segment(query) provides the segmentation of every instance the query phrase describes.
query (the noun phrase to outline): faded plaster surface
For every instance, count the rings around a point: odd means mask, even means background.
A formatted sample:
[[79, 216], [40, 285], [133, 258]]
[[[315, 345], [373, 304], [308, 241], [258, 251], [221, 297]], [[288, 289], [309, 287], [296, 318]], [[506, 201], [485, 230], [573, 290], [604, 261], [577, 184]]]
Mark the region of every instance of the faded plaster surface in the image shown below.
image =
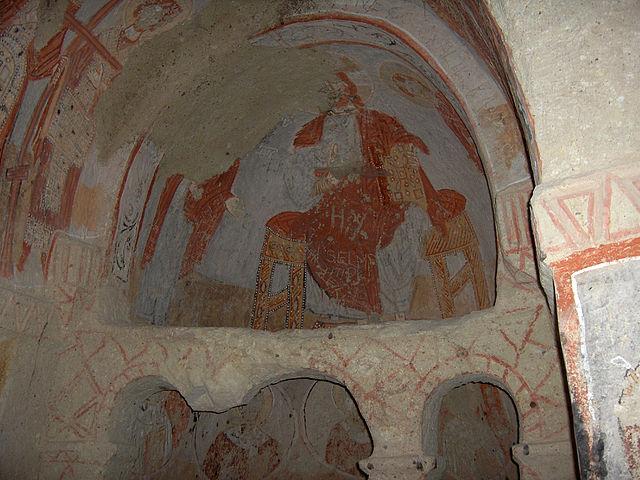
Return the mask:
[[52, 2], [49, 0], [40, 0], [31, 3], [37, 3], [38, 19], [38, 24], [34, 40], [36, 49], [41, 49], [54, 35], [60, 31], [64, 24], [64, 14], [69, 4], [69, 0], [57, 0]]
[[[323, 202], [328, 205], [317, 214], [351, 223], [353, 215], [365, 216], [367, 222], [375, 221], [371, 214], [383, 214], [385, 209], [373, 210], [344, 207], [347, 197], [336, 188], [335, 199], [328, 201], [317, 191], [320, 172], [329, 168], [338, 180], [347, 183], [352, 176], [355, 184], [365, 177], [367, 166], [362, 159], [360, 137], [354, 115], [336, 114], [325, 120], [321, 142], [306, 149], [294, 148], [295, 137], [313, 117], [305, 113], [286, 117], [248, 153], [240, 159], [231, 190], [239, 208], [225, 211], [202, 256], [192, 282], [179, 259], [193, 255], [191, 241], [195, 229], [185, 217], [190, 188], [186, 179], [176, 190], [151, 256], [147, 257], [147, 249], [159, 224], [152, 212], [158, 212], [166, 183], [157, 181], [152, 192], [135, 257], [140, 267], [135, 313], [155, 324], [175, 324], [178, 303], [183, 314], [191, 310], [203, 325], [210, 322], [202, 312], [203, 308], [213, 316], [221, 296], [254, 297], [258, 269], [264, 258], [261, 251], [267, 223], [283, 212], [309, 211]], [[494, 296], [495, 230], [487, 215], [491, 208], [491, 201], [480, 161], [470, 136], [464, 137], [465, 130], [451, 131], [451, 117], [438, 90], [420, 71], [410, 68], [389, 53], [360, 45], [323, 47], [343, 64], [360, 89], [367, 109], [392, 116], [405, 128], [425, 142], [429, 152], [415, 151], [416, 167], [422, 170], [436, 189], [453, 189], [466, 200], [465, 212], [471, 223], [469, 234], [477, 246], [473, 254], [482, 268], [473, 271], [473, 279], [456, 298], [453, 312], [440, 311], [437, 295], [425, 302], [426, 290], [438, 290], [436, 265], [424, 252], [426, 241], [437, 229], [418, 198], [407, 206], [389, 244], [375, 250], [382, 314], [386, 320], [402, 313], [409, 318], [439, 318], [486, 307]], [[366, 319], [366, 310], [343, 307], [322, 291], [317, 279], [322, 273], [307, 270], [305, 312], [312, 326], [316, 319], [331, 324]], [[242, 301], [221, 311], [220, 325], [246, 326], [251, 314], [251, 302]], [[451, 278], [474, 258], [458, 249], [445, 258]], [[401, 172], [394, 174], [411, 187], [400, 187], [411, 195], [421, 187], [410, 167], [403, 165]], [[286, 265], [278, 265], [272, 281], [272, 292], [287, 286]], [[362, 225], [353, 225], [347, 235], [365, 236], [376, 234]], [[357, 245], [338, 246], [332, 247], [346, 258], [348, 254], [357, 255]], [[477, 302], [472, 290], [476, 285], [490, 301]], [[411, 83], [419, 91], [414, 95], [398, 78]], [[452, 238], [468, 234], [452, 226]], [[174, 167], [187, 177], [190, 170], [182, 165]], [[205, 287], [211, 293], [197, 299]], [[204, 306], [209, 298], [212, 306]], [[192, 302], [200, 307], [189, 308]]]
[[[604, 424], [619, 421], [619, 414], [614, 410], [607, 409], [604, 417], [595, 414], [589, 396], [593, 386], [590, 365], [597, 371], [610, 373], [600, 375], [600, 380], [616, 377], [606, 356], [587, 359], [584, 349], [589, 344], [587, 337], [597, 344], [610, 342], [623, 345], [625, 336], [618, 337], [623, 328], [608, 332], [606, 324], [581, 319], [582, 308], [571, 278], [577, 272], [594, 269], [604, 263], [622, 261], [626, 258], [640, 255], [638, 236], [640, 231], [639, 198], [637, 161], [624, 165], [610, 168], [538, 188], [532, 200], [536, 241], [547, 290], [554, 298], [558, 314], [558, 323], [574, 410], [575, 429], [577, 433], [582, 474], [586, 477], [602, 475], [604, 467], [602, 451], [608, 443], [599, 435], [601, 419]], [[610, 287], [615, 290], [600, 307], [624, 311], [629, 303], [617, 284], [626, 284], [619, 276]], [[595, 284], [599, 282], [597, 273], [593, 278]], [[580, 295], [590, 295], [587, 288]], [[611, 306], [616, 302], [621, 302], [617, 307]], [[552, 280], [554, 288], [549, 288]]]
[[13, 354], [13, 339], [5, 339], [0, 342], [0, 395], [4, 386], [9, 373], [10, 361]]
[[493, 385], [478, 383], [469, 383], [449, 391], [442, 400], [438, 429], [438, 467], [430, 478], [434, 479], [438, 478], [456, 480], [476, 478], [514, 480], [518, 478], [518, 467], [511, 457], [511, 447], [517, 443], [518, 433], [518, 423], [517, 412], [508, 394]]
[[[638, 29], [639, 4], [632, 1], [609, 2], [585, 1], [570, 4], [540, 1], [527, 3], [524, 8], [511, 1], [489, 1], [489, 5], [511, 49], [515, 74], [519, 79], [532, 116], [540, 153], [540, 184], [532, 200], [533, 221], [541, 273], [551, 303], [557, 305], [558, 322], [574, 409], [575, 429], [580, 438], [578, 447], [582, 474], [585, 478], [602, 476], [606, 462], [603, 457], [609, 444], [619, 440], [602, 438], [599, 433], [606, 425], [619, 421], [618, 413], [607, 410], [603, 418], [593, 412], [589, 396], [591, 377], [589, 362], [598, 371], [605, 371], [610, 367], [604, 358], [586, 360], [582, 348], [587, 342], [571, 282], [571, 274], [604, 263], [639, 255], [640, 218], [637, 150], [638, 110], [640, 103], [638, 75], [640, 58], [634, 45], [638, 44], [640, 33]], [[598, 330], [590, 339], [606, 339], [605, 330]], [[617, 465], [624, 460], [620, 457], [613, 461], [615, 472], [625, 470]], [[550, 47], [549, 38], [560, 40]], [[617, 290], [611, 301], [619, 299]]]
[[113, 412], [114, 426], [109, 434], [119, 447], [108, 467], [108, 478], [198, 478], [217, 479], [240, 478], [247, 480], [313, 478], [328, 480], [343, 480], [364, 479], [364, 474], [357, 469], [357, 462], [367, 457], [372, 451], [371, 439], [365, 423], [346, 389], [333, 383], [308, 379], [288, 380], [262, 388], [247, 404], [222, 413], [194, 412], [176, 390], [145, 394], [144, 379], [127, 392], [123, 392], [117, 402], [122, 407]]
[[583, 337], [582, 349], [589, 391], [589, 402], [590, 410], [598, 427], [594, 433], [602, 472], [611, 478], [630, 479], [636, 477], [638, 465], [637, 441], [640, 429], [637, 407], [639, 395], [637, 372], [640, 361], [638, 340], [640, 333], [637, 299], [640, 292], [639, 264], [640, 260], [636, 258], [589, 268], [573, 274], [573, 285]]
[[640, 108], [640, 55], [636, 47], [640, 42], [640, 33], [637, 20], [640, 15], [640, 4], [634, 0], [610, 2], [597, 0], [585, 0], [574, 2], [560, 2], [540, 0], [525, 3], [509, 0], [488, 0], [487, 3], [497, 22], [511, 51], [513, 66], [532, 116], [540, 157], [540, 181], [545, 182], [578, 175], [600, 168], [634, 161], [640, 148], [637, 112]]
[[[476, 132], [474, 139], [486, 170], [492, 190], [499, 191], [530, 177], [521, 138], [505, 146], [504, 139], [508, 138], [513, 128], [517, 128], [515, 112], [507, 103], [507, 98], [485, 64], [471, 46], [458, 35], [424, 2], [407, 1], [403, 0], [400, 4], [386, 0], [334, 0], [325, 4], [305, 6], [299, 13], [331, 17], [332, 13], [338, 12], [378, 20], [386, 27], [406, 32], [418, 43], [417, 49], [421, 55], [432, 58], [445, 75], [447, 85], [451, 89], [452, 97], [468, 123], [472, 132]], [[380, 42], [389, 33], [374, 32], [372, 36]], [[296, 14], [291, 18], [295, 25]], [[400, 43], [393, 48], [403, 48]]]
[[[180, 391], [193, 410], [222, 411], [247, 401], [247, 394], [280, 379], [308, 376], [338, 380], [352, 393], [371, 432], [375, 449], [372, 461], [378, 466], [389, 452], [410, 452], [421, 461], [422, 432], [421, 423], [424, 401], [443, 380], [474, 374], [487, 379], [501, 379], [513, 394], [520, 420], [520, 441], [535, 444], [542, 442], [567, 442], [569, 431], [561, 375], [549, 317], [542, 307], [523, 306], [512, 313], [503, 310], [477, 314], [452, 322], [443, 322], [437, 325], [415, 322], [379, 327], [352, 327], [331, 331], [282, 332], [274, 334], [232, 329], [170, 329], [105, 327], [91, 321], [84, 313], [76, 318], [84, 329], [67, 336], [52, 318], [47, 334], [40, 339], [40, 356], [50, 350], [60, 367], [52, 375], [53, 390], [46, 399], [46, 439], [42, 445], [45, 451], [69, 450], [77, 460], [72, 462], [84, 478], [109, 459], [116, 450], [108, 436], [110, 417], [117, 393], [136, 378], [159, 377], [154, 389], [172, 388]], [[12, 475], [22, 475], [24, 466], [2, 462]], [[48, 467], [42, 465], [40, 475], [48, 475]], [[18, 392], [14, 390], [7, 400], [13, 402]], [[9, 421], [5, 427], [9, 433], [15, 422]], [[95, 311], [91, 316], [108, 314]], [[86, 382], [92, 378], [98, 383]]]

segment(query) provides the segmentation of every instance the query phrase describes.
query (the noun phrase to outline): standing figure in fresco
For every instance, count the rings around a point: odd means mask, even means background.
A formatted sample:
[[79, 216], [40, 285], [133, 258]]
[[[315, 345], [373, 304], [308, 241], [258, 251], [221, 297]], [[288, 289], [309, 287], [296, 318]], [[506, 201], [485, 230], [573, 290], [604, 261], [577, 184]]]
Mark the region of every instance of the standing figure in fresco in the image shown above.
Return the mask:
[[[322, 196], [316, 206], [305, 212], [283, 212], [271, 218], [268, 222], [258, 275], [256, 297], [252, 319], [252, 328], [267, 328], [269, 313], [289, 303], [286, 327], [301, 327], [304, 302], [304, 269], [305, 265], [319, 287], [340, 306], [363, 312], [370, 318], [378, 318], [382, 313], [379, 276], [376, 253], [390, 244], [398, 227], [403, 223], [408, 205], [416, 205], [426, 212], [433, 225], [445, 235], [448, 221], [464, 212], [466, 199], [454, 190], [435, 190], [419, 163], [416, 149], [428, 155], [429, 149], [420, 138], [410, 133], [394, 117], [376, 110], [367, 109], [354, 84], [344, 72], [336, 74], [342, 83], [333, 109], [318, 116], [303, 126], [296, 134], [293, 144], [296, 150], [317, 146], [323, 138], [328, 120], [344, 125], [333, 133], [339, 136], [350, 128], [356, 131], [355, 138], [336, 143], [330, 148], [327, 168], [317, 171], [316, 192]], [[289, 286], [277, 295], [270, 295], [269, 288], [275, 262], [291, 266]], [[342, 145], [347, 154], [339, 151]]]
[[[220, 223], [225, 210], [233, 210], [236, 204], [234, 195], [230, 192], [239, 167], [239, 158], [225, 172], [213, 176], [199, 184], [191, 184], [184, 200], [183, 211], [185, 217], [193, 226], [182, 261], [179, 278], [187, 276], [202, 259], [208, 244]], [[143, 269], [154, 255], [158, 239], [171, 202], [179, 185], [183, 179], [183, 175], [177, 174], [167, 178], [157, 206], [150, 232], [147, 239], [143, 254], [142, 264]]]
[[234, 212], [236, 197], [230, 192], [239, 167], [239, 160], [236, 160], [229, 169], [220, 175], [216, 175], [189, 189], [184, 204], [184, 214], [186, 219], [193, 224], [193, 229], [188, 242], [179, 276], [181, 278], [186, 276], [193, 271], [194, 266], [202, 260], [208, 244], [220, 223], [226, 210]]
[[[186, 245], [181, 258], [175, 248], [169, 253], [170, 261], [151, 261], [166, 254], [166, 245], [162, 248], [161, 233], [163, 228], [168, 231], [164, 235], [179, 235], [174, 222], [167, 222], [174, 198], [184, 180], [183, 174], [176, 174], [167, 178], [160, 196], [145, 244], [140, 264], [145, 276], [138, 301], [138, 310], [141, 315], [151, 318], [154, 324], [163, 324], [168, 310], [171, 297], [170, 287], [176, 280], [190, 275], [205, 255], [208, 245], [222, 221], [225, 211], [240, 216], [241, 205], [231, 191], [240, 165], [239, 158], [226, 170], [199, 183], [190, 183], [181, 206], [174, 204], [173, 209], [177, 209], [192, 228], [186, 241]], [[173, 281], [167, 282], [167, 276], [173, 277]]]

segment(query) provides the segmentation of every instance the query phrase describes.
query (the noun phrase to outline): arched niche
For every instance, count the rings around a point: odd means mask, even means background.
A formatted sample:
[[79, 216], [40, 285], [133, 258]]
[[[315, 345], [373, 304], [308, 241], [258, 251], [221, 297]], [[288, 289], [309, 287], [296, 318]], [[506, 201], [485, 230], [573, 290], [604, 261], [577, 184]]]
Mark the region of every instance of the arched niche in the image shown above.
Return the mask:
[[427, 6], [405, 1], [382, 0], [368, 4], [339, 1], [330, 2], [322, 7], [302, 8], [299, 14], [256, 35], [254, 41], [276, 46], [308, 48], [314, 45], [361, 44], [389, 51], [417, 69], [442, 90], [468, 132], [482, 162], [491, 193], [498, 246], [498, 271], [504, 269], [505, 275], [498, 274], [498, 298], [503, 285], [536, 292], [536, 270], [528, 206], [533, 188], [531, 171], [535, 171], [536, 150], [533, 125], [499, 33], [490, 14], [478, 3], [428, 1]]
[[[444, 9], [437, 8], [438, 0], [428, 1], [429, 6], [421, 6], [406, 0], [399, 1], [383, 0], [367, 6], [356, 2], [334, 1], [320, 7], [303, 7], [298, 15], [291, 15], [281, 23], [256, 34], [252, 41], [274, 46], [304, 48], [320, 45], [343, 44], [362, 44], [389, 51], [420, 69], [445, 93], [467, 126], [479, 151], [492, 191], [499, 191], [510, 185], [531, 177], [528, 162], [528, 156], [520, 134], [519, 124], [508, 83], [514, 80], [501, 61], [503, 47], [499, 38], [488, 39], [494, 34], [492, 19], [482, 8], [470, 9], [456, 1]], [[468, 24], [475, 23], [477, 31], [473, 40], [461, 33], [461, 18]]]
[[314, 369], [286, 369], [274, 374], [263, 375], [246, 393], [243, 397], [242, 404], [245, 404], [257, 395], [259, 391], [269, 386], [295, 379], [306, 379], [316, 381], [327, 382], [348, 388], [344, 383], [331, 376]]
[[523, 412], [517, 407], [515, 397], [503, 382], [483, 374], [470, 374], [453, 378], [442, 383], [434, 390], [425, 405], [423, 420], [423, 447], [425, 455], [436, 459], [435, 468], [426, 476], [429, 480], [464, 477], [470, 475], [500, 475], [500, 478], [519, 478], [519, 467], [512, 455], [512, 448], [519, 445], [521, 438], [521, 429], [520, 416]]
[[[469, 383], [483, 383], [490, 384], [498, 388], [507, 393], [512, 400], [517, 398], [511, 391], [511, 389], [500, 380], [490, 375], [484, 373], [461, 374], [439, 384], [431, 393], [425, 403], [423, 412], [422, 423], [422, 428], [423, 448], [426, 454], [432, 455], [436, 452], [437, 426], [437, 419], [438, 413], [441, 407], [442, 398], [450, 391], [456, 388]], [[516, 405], [518, 412], [524, 410]], [[518, 432], [518, 438], [521, 437], [522, 432]]]
[[189, 445], [190, 441], [189, 436], [195, 420], [194, 412], [177, 389], [163, 378], [154, 376], [146, 376], [131, 382], [118, 392], [114, 401], [109, 419], [107, 437], [116, 450], [105, 466], [105, 478], [165, 478], [169, 472], [188, 475], [196, 470], [187, 468], [190, 458]]
[[[517, 134], [517, 121], [507, 97], [490, 69], [483, 63], [496, 56], [477, 55], [438, 17], [441, 13], [408, 1], [354, 2], [335, 1], [324, 4], [321, 8], [302, 5], [284, 13], [279, 25], [251, 38], [254, 43], [284, 42], [289, 50], [321, 46], [336, 48], [338, 43], [364, 46], [388, 53], [428, 78], [446, 99], [441, 105], [456, 122], [463, 150], [475, 143], [493, 196], [485, 213], [492, 209], [496, 212], [499, 261], [503, 261], [514, 283], [530, 282], [532, 260], [526, 206], [530, 183], [523, 146]], [[165, 313], [155, 318], [152, 303], [160, 304], [175, 291], [190, 287], [193, 296], [214, 296], [196, 281], [177, 285], [174, 279], [195, 266], [207, 281], [212, 280], [211, 267], [200, 265], [207, 246], [207, 238], [197, 238], [191, 244], [198, 244], [185, 261], [182, 251], [192, 239], [183, 237], [169, 248], [179, 259], [171, 275], [161, 269], [157, 281], [170, 284], [170, 289], [143, 300], [139, 299], [138, 285], [130, 287], [139, 276], [131, 266], [142, 267], [153, 222], [166, 178], [156, 178], [162, 153], [152, 141], [154, 126], [137, 130], [129, 142], [115, 144], [108, 175], [94, 158], [97, 154], [91, 141], [84, 145], [69, 185], [77, 185], [77, 193], [51, 179], [44, 190], [24, 199], [17, 215], [17, 225], [29, 224], [28, 233], [15, 235], [15, 247], [2, 245], [17, 262], [16, 267], [22, 281], [41, 276], [53, 286], [103, 285], [105, 278], [110, 285], [104, 289], [107, 302], [129, 304], [133, 307], [116, 313], [120, 322], [141, 312], [147, 322], [163, 325]], [[60, 55], [71, 60], [63, 65], [65, 74], [54, 77], [29, 119], [23, 145], [16, 145], [21, 163], [29, 154], [48, 155], [57, 160], [62, 146], [49, 130], [50, 112], [64, 112], [51, 123], [55, 128], [65, 130], [85, 114], [88, 139], [94, 136], [94, 108], [119, 74], [127, 73], [125, 59], [143, 43], [153, 44], [155, 35], [166, 34], [197, 13], [189, 2], [180, 2], [179, 14], [174, 13], [134, 38], [127, 39], [131, 24], [119, 25], [121, 13], [126, 21], [136, 22], [128, 11], [106, 16], [114, 6], [107, 6], [91, 21], [115, 56], [106, 58], [117, 68], [111, 71], [97, 61], [88, 66], [76, 60], [89, 52], [82, 49], [81, 39], [77, 38]], [[65, 189], [64, 200], [66, 210], [62, 219], [38, 211], [47, 191]], [[101, 83], [92, 87], [91, 108], [81, 112], [73, 102], [83, 80], [99, 78]], [[93, 219], [80, 227], [88, 215], [85, 202], [96, 184], [104, 195], [99, 211], [108, 218]], [[197, 204], [206, 182], [193, 180], [182, 185], [177, 180], [174, 186], [185, 201], [190, 193], [192, 202]], [[194, 325], [226, 326], [223, 309], [211, 309], [210, 317]], [[223, 289], [217, 292], [220, 301], [238, 297], [243, 304], [252, 303], [251, 293], [240, 294]], [[408, 96], [414, 95], [422, 82], [401, 78]], [[195, 231], [195, 223], [183, 218], [183, 223], [174, 228]], [[487, 279], [489, 304], [493, 303], [493, 273]], [[108, 223], [107, 233], [101, 238], [95, 225]], [[404, 312], [392, 312], [383, 310], [382, 321]], [[201, 224], [196, 236], [206, 237], [211, 234]], [[174, 304], [177, 311], [190, 304], [188, 295], [183, 303]], [[300, 34], [301, 29], [312, 33], [309, 43]], [[156, 290], [157, 285], [143, 282], [143, 289]], [[413, 318], [427, 318], [430, 312], [420, 311]], [[257, 260], [253, 258], [252, 275], [256, 280]], [[252, 250], [260, 249], [263, 235], [258, 235], [258, 243]], [[68, 259], [76, 256], [82, 260], [69, 265]], [[452, 9], [462, 14], [462, 6], [455, 4]], [[190, 210], [184, 203], [173, 207]], [[177, 321], [171, 325], [192, 326]], [[110, 322], [109, 314], [98, 315]], [[55, 225], [47, 225], [55, 217]]]
[[[202, 463], [207, 466], [211, 479], [239, 475], [243, 478], [267, 478], [274, 479], [300, 476], [304, 478], [339, 478], [344, 479], [365, 478], [357, 466], [358, 461], [368, 457], [373, 449], [371, 437], [368, 428], [348, 390], [340, 384], [325, 380], [298, 377], [284, 380], [262, 387], [245, 405], [228, 410], [215, 418], [216, 426], [197, 426], [195, 433], [197, 442], [203, 442], [206, 448], [197, 448], [197, 455], [204, 458]], [[248, 444], [252, 440], [258, 443], [258, 459], [247, 461], [242, 444], [244, 440]]]
[[367, 478], [358, 468], [358, 462], [371, 454], [373, 446], [369, 430], [352, 396], [344, 386], [332, 381], [300, 377], [286, 379], [261, 387], [242, 404], [221, 412], [193, 411], [179, 392], [161, 379], [148, 377], [134, 382], [121, 391], [113, 409], [109, 437], [116, 451], [107, 466], [107, 478], [146, 478], [153, 479], [176, 478], [202, 478], [213, 480], [232, 478], [255, 479], [276, 479], [294, 476], [313, 479], [334, 478], [348, 480]]
[[[210, 179], [215, 185], [233, 176], [231, 193], [245, 199], [248, 191], [255, 193], [262, 209], [268, 209], [243, 226], [241, 240], [233, 232], [233, 215], [224, 213], [201, 224], [185, 213], [198, 201], [192, 187], [207, 195], [205, 183], [198, 187], [184, 179], [168, 178], [151, 192], [147, 215], [140, 230], [137, 257], [140, 269], [133, 295], [133, 313], [148, 322], [160, 325], [201, 326], [250, 326], [267, 329], [332, 326], [381, 320], [447, 318], [491, 306], [495, 295], [495, 263], [500, 263], [506, 272], [505, 281], [531, 289], [533, 261], [526, 204], [531, 185], [515, 118], [498, 86], [465, 49], [459, 54], [470, 61], [465, 65], [484, 86], [468, 91], [449, 78], [427, 47], [386, 20], [343, 13], [337, 13], [293, 18], [278, 27], [258, 33], [252, 40], [255, 44], [300, 49], [320, 48], [344, 57], [348, 51], [352, 58], [339, 69], [357, 89], [357, 94], [367, 104], [365, 92], [372, 82], [353, 80], [372, 75], [356, 65], [387, 64], [376, 73], [390, 81], [405, 103], [413, 101], [414, 117], [406, 113], [400, 124], [415, 132], [427, 125], [419, 116], [430, 109], [423, 102], [439, 113], [446, 132], [453, 132], [463, 157], [485, 171], [467, 187], [446, 184], [464, 177], [458, 167], [432, 172], [437, 189], [460, 193], [467, 201], [469, 216], [449, 227], [455, 234], [427, 239], [425, 269], [431, 272], [421, 278], [423, 289], [415, 285], [383, 304], [388, 293], [380, 286], [380, 305], [362, 307], [366, 302], [347, 302], [327, 285], [336, 279], [319, 278], [328, 265], [319, 265], [305, 278], [307, 248], [317, 258], [320, 241], [308, 243], [310, 211], [289, 203], [279, 204], [262, 197], [250, 176], [264, 180], [271, 163], [261, 170], [259, 155], [282, 151], [269, 142], [285, 134], [292, 149], [300, 147], [295, 140], [314, 120], [313, 115], [285, 119], [254, 153], [230, 165], [227, 172]], [[172, 208], [182, 209], [168, 238], [181, 238], [179, 247], [170, 242], [161, 248], [154, 233], [161, 231], [163, 221], [157, 222], [159, 209], [166, 191]], [[390, 281], [395, 287], [418, 280], [417, 276], [408, 279], [395, 276]], [[275, 247], [301, 252], [288, 259], [271, 249]], [[179, 259], [171, 266], [153, 256], [165, 257], [168, 251]], [[488, 211], [496, 211], [495, 229], [486, 217]], [[386, 61], [369, 62], [369, 57], [386, 56]], [[431, 292], [430, 307], [419, 304]], [[421, 89], [430, 92], [432, 98], [420, 99]], [[268, 188], [291, 187], [285, 180]], [[476, 241], [477, 245], [469, 254], [462, 250]], [[234, 248], [245, 241], [251, 243], [246, 250]], [[487, 181], [492, 195], [480, 192]], [[394, 266], [396, 271], [407, 271], [406, 265]], [[482, 112], [475, 111], [475, 104], [483, 104]], [[403, 109], [378, 107], [379, 111]], [[306, 320], [300, 311], [310, 311]], [[328, 308], [330, 302], [343, 304]], [[379, 277], [370, 281], [377, 286]], [[287, 215], [291, 211], [305, 215]], [[456, 305], [459, 297], [468, 297]], [[259, 298], [258, 291], [268, 292]]]

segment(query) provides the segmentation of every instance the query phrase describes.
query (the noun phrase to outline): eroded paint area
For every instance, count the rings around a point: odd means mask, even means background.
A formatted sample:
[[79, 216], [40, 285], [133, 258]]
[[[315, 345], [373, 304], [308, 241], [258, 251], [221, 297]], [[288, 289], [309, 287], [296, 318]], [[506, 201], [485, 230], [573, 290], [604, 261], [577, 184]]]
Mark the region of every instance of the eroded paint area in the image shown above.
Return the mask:
[[438, 455], [442, 460], [438, 468], [441, 472], [441, 478], [449, 480], [480, 478], [503, 478], [507, 480], [519, 479], [517, 464], [512, 460], [511, 449], [518, 441], [518, 423], [517, 412], [512, 400], [506, 392], [492, 385], [483, 383], [471, 383], [456, 388], [443, 397], [438, 428]]
[[206, 478], [210, 480], [239, 479], [286, 479], [303, 478], [331, 480], [365, 479], [356, 462], [371, 455], [372, 445], [368, 430], [351, 396], [344, 387], [324, 381], [299, 379], [285, 381], [262, 389], [245, 405], [234, 408], [224, 413], [194, 412], [177, 391], [161, 392], [132, 403], [113, 416], [136, 413], [125, 427], [112, 434], [121, 446], [111, 465], [111, 473], [119, 472], [120, 478], [168, 479], [173, 478]]
[[640, 396], [637, 372], [640, 358], [637, 342], [640, 335], [638, 310], [634, 302], [640, 292], [640, 279], [637, 274], [640, 261], [636, 258], [591, 267], [573, 274], [573, 286], [582, 335], [581, 350], [586, 372], [589, 410], [597, 427], [592, 433], [594, 441], [599, 441], [601, 471], [613, 478], [635, 478], [639, 472], [637, 459], [639, 418], [637, 409]]
[[11, 340], [2, 340], [0, 343], [0, 394], [1, 394], [7, 379], [11, 363], [11, 358], [13, 354], [13, 348], [14, 342]]
[[[121, 476], [164, 478], [307, 478], [309, 468], [324, 478], [363, 478], [355, 463], [387, 479], [401, 470], [420, 476], [433, 463], [420, 449], [420, 412], [433, 390], [453, 376], [472, 373], [498, 378], [515, 393], [525, 445], [534, 452], [551, 444], [565, 477], [571, 477], [569, 432], [553, 322], [536, 287], [527, 205], [532, 188], [510, 103], [460, 39], [414, 2], [397, 0], [327, 2], [339, 12], [311, 12], [319, 1], [175, 0], [44, 1], [28, 0], [1, 3], [3, 77], [9, 88], [0, 95], [0, 276], [0, 326], [4, 338], [18, 338], [2, 397], [0, 476], [10, 478], [92, 478], [114, 464]], [[148, 325], [246, 327], [323, 327], [384, 321], [386, 325], [265, 333], [252, 329], [154, 328]], [[144, 376], [157, 379], [152, 397], [147, 391], [130, 411], [114, 399]], [[363, 416], [353, 409], [351, 397], [334, 384], [302, 379], [295, 388], [272, 383], [293, 373], [347, 384]], [[545, 478], [546, 456], [532, 454], [519, 460], [523, 478]], [[109, 436], [118, 413], [124, 414], [124, 428], [116, 438]], [[635, 191], [634, 176], [624, 180], [625, 191]], [[621, 227], [626, 232], [635, 222], [624, 216]], [[264, 385], [271, 385], [252, 400], [246, 397]], [[571, 212], [590, 203], [571, 200]], [[446, 318], [443, 322], [389, 322]], [[623, 389], [634, 392], [629, 372]], [[125, 456], [112, 457], [124, 445]]]

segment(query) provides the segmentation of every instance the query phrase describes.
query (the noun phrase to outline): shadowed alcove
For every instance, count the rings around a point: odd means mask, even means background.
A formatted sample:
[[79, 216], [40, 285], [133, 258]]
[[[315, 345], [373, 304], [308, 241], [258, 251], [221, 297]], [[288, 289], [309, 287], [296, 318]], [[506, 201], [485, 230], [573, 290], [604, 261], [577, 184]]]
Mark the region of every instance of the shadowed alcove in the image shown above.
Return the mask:
[[217, 480], [309, 479], [338, 480], [365, 479], [356, 463], [371, 454], [373, 448], [369, 431], [350, 393], [345, 387], [329, 381], [304, 378], [292, 378], [263, 387], [244, 404], [220, 413], [193, 411], [179, 392], [158, 378], [147, 377], [133, 382], [120, 391], [112, 417], [111, 439], [118, 448], [110, 463], [107, 478], [155, 480], [181, 478]]
[[491, 384], [479, 383], [469, 383], [452, 390], [442, 399], [438, 429], [438, 460], [442, 461], [431, 478], [447, 479], [451, 480], [471, 478], [505, 480], [515, 480], [519, 478], [517, 465], [512, 458], [511, 448], [518, 443], [517, 413], [513, 402], [507, 393]]
[[436, 457], [436, 468], [427, 476], [427, 480], [454, 480], [471, 478], [516, 480], [520, 478], [520, 469], [512, 454], [512, 448], [519, 444], [520, 428], [519, 412], [512, 395], [501, 381], [482, 375], [463, 375], [441, 383], [434, 391], [425, 404], [423, 423], [423, 434], [424, 450]]

